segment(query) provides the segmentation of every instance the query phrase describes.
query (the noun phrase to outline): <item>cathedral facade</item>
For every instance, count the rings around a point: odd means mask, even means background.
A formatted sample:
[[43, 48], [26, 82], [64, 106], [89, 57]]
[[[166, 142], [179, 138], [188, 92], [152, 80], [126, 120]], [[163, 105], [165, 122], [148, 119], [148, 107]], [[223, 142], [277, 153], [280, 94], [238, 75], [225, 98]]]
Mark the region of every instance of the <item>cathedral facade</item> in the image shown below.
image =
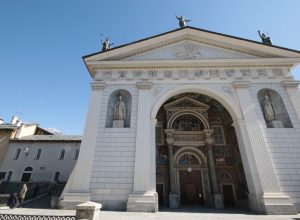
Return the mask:
[[221, 208], [233, 207], [252, 210], [254, 212], [272, 214], [296, 214], [300, 209], [300, 108], [299, 82], [293, 79], [291, 69], [300, 62], [300, 52], [292, 50], [191, 27], [184, 27], [172, 31], [83, 57], [85, 63], [93, 79], [91, 97], [80, 154], [77, 163], [62, 195], [60, 204], [61, 208], [69, 208], [86, 201], [100, 202], [104, 209], [150, 212], [156, 212], [161, 207], [177, 208], [188, 205]]

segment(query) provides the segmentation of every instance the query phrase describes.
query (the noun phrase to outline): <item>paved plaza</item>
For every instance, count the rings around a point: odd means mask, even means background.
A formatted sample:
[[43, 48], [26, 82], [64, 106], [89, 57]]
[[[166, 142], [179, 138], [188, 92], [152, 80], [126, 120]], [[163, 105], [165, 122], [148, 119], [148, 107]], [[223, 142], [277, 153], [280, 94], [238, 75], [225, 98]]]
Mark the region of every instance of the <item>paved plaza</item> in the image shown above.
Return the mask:
[[[202, 213], [196, 212], [198, 210], [194, 209], [190, 210], [181, 209], [177, 211], [166, 210], [156, 213], [147, 213], [127, 212], [101, 211], [99, 220], [103, 219], [108, 220], [191, 220], [195, 219], [208, 220], [225, 220], [229, 219], [238, 220], [248, 219], [263, 220], [300, 220], [300, 215], [256, 215], [249, 213], [240, 213], [227, 211], [223, 212], [216, 212], [212, 213], [207, 211], [213, 211], [204, 209], [199, 211], [203, 211]], [[20, 208], [10, 209], [7, 207], [0, 207], [0, 219], [2, 214], [25, 215], [37, 215], [60, 216], [75, 216], [75, 210], [66, 210], [44, 209], [38, 209]]]

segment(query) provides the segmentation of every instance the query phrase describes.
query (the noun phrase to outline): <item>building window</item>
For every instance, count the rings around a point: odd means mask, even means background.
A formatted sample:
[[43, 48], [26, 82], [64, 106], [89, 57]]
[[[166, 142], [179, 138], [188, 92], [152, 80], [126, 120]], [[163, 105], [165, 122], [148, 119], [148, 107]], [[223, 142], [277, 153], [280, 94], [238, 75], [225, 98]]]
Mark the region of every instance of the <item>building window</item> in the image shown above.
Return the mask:
[[34, 159], [37, 160], [39, 160], [41, 155], [42, 149], [38, 149], [37, 151]]
[[56, 171], [54, 177], [54, 182], [59, 182], [60, 172], [58, 171]]
[[13, 159], [16, 160], [19, 158], [21, 152], [21, 148], [18, 148], [16, 151]]
[[213, 126], [210, 128], [214, 129], [213, 136], [215, 146], [216, 145], [225, 145], [226, 143], [225, 144], [225, 139], [224, 135], [223, 128], [222, 126]]
[[8, 171], [6, 175], [6, 181], [10, 181], [13, 173], [13, 171]]
[[63, 160], [65, 156], [65, 149], [62, 149], [60, 155], [59, 160]]
[[79, 149], [75, 149], [74, 161], [75, 160], [77, 160], [79, 155]]

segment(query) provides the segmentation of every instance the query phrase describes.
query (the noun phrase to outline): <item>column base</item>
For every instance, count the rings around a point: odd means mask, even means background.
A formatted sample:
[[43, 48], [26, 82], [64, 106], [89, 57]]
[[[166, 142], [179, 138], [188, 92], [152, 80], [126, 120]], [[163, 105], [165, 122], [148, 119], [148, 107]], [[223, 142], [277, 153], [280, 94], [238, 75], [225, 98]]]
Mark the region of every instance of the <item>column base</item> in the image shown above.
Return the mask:
[[132, 212], [157, 212], [158, 210], [158, 196], [156, 192], [148, 192], [142, 193], [134, 192], [130, 194], [129, 195], [127, 205], [127, 211]]
[[262, 201], [263, 204], [265, 209], [265, 213], [271, 215], [293, 215], [297, 214], [297, 211], [295, 207], [291, 201], [290, 198], [282, 193], [265, 193], [262, 197], [261, 201]]
[[179, 206], [178, 195], [175, 193], [169, 193], [169, 207], [171, 208], [175, 208], [173, 209], [179, 208]]
[[76, 205], [90, 201], [91, 195], [88, 193], [66, 193], [63, 197], [63, 199], [59, 201], [58, 206], [59, 209], [75, 209]]
[[249, 207], [252, 212], [255, 213], [264, 213], [264, 208], [262, 207], [261, 200], [261, 196], [253, 193], [249, 193], [248, 196]]
[[220, 209], [224, 208], [223, 200], [222, 195], [223, 194], [214, 194], [214, 204], [215, 208]]

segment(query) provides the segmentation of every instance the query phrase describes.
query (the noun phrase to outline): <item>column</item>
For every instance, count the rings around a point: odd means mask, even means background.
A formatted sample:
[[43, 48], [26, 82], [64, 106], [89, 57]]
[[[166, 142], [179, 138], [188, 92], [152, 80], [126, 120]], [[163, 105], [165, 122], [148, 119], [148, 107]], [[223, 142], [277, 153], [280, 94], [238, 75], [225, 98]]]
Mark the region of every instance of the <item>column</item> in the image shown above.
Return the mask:
[[214, 157], [213, 154], [213, 149], [212, 151], [214, 141], [212, 137], [211, 138], [212, 131], [204, 131], [206, 134], [206, 138], [207, 156], [207, 160], [209, 172], [210, 181], [214, 200], [214, 204], [216, 208], [224, 208], [222, 196], [219, 190], [217, 181], [217, 177], [215, 167]]
[[255, 108], [256, 107], [251, 98], [248, 88], [250, 83], [246, 81], [241, 81], [235, 82], [233, 84], [236, 90], [240, 104], [241, 110], [243, 114], [245, 122], [245, 125], [248, 135], [251, 149], [253, 153], [255, 163], [257, 167], [258, 175], [260, 182], [261, 182], [262, 192], [261, 202], [267, 214], [296, 214], [296, 210], [294, 206], [291, 202], [289, 197], [285, 195], [281, 192], [272, 163], [271, 158], [268, 151], [259, 122], [256, 115]]
[[282, 84], [286, 89], [287, 92], [294, 107], [294, 109], [297, 115], [299, 120], [300, 120], [300, 92], [298, 87], [300, 83], [300, 81], [286, 81], [282, 82]]
[[[136, 142], [135, 164], [134, 177], [134, 183], [133, 192], [129, 196], [127, 204], [127, 211], [154, 212], [158, 211], [158, 205], [157, 194], [153, 188], [153, 172], [154, 170], [152, 166], [154, 165], [153, 161], [153, 149], [155, 155], [155, 146], [151, 146], [150, 134], [153, 137], [153, 130], [151, 133], [150, 112], [150, 105], [151, 91], [152, 83], [148, 82], [138, 82], [137, 86], [139, 90], [137, 123]], [[152, 125], [153, 128], [153, 122]]]
[[91, 177], [94, 153], [96, 143], [96, 139], [98, 127], [98, 123], [100, 115], [103, 90], [106, 84], [95, 81], [91, 84], [92, 90], [92, 95], [90, 101], [83, 137], [80, 148], [80, 153], [77, 162], [71, 175], [67, 183], [62, 195], [63, 199], [60, 203], [61, 208], [74, 208], [77, 204], [85, 202], [90, 200], [89, 186]]
[[174, 156], [173, 147], [172, 143], [168, 143], [168, 152], [169, 170], [169, 181], [170, 185], [169, 198], [169, 204], [170, 208], [178, 208], [179, 206], [178, 195], [175, 188], [175, 178], [174, 161]]

